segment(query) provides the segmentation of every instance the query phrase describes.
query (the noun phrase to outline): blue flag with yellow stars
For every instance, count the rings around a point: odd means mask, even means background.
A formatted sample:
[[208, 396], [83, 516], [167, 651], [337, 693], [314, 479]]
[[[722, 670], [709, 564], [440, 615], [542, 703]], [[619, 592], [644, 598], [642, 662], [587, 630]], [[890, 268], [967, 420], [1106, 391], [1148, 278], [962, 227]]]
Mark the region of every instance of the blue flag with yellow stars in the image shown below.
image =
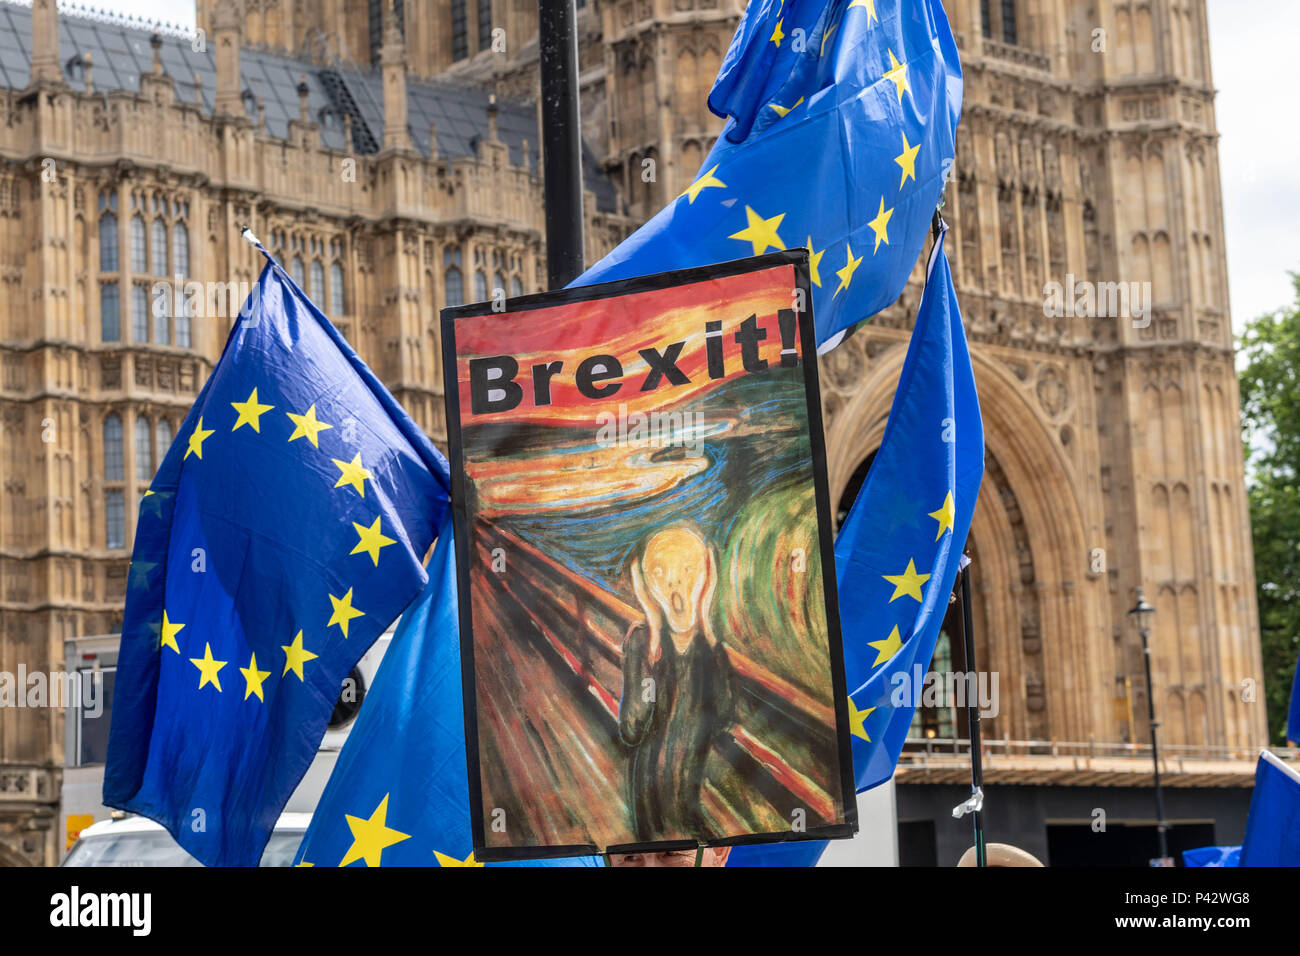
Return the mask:
[[299, 866], [600, 866], [594, 857], [481, 864], [473, 858], [462, 698], [458, 608], [452, 523], [449, 515], [443, 523], [429, 568], [429, 584], [403, 616], [382, 661], [367, 700], [350, 733], [297, 854]]
[[[856, 785], [859, 793], [885, 782], [893, 773], [922, 691], [921, 679], [929, 666], [959, 568], [984, 468], [984, 438], [973, 370], [943, 243], [944, 228], [930, 257], [926, 285], [882, 442], [834, 546]], [[808, 848], [795, 844], [766, 847], [736, 847], [727, 865], [809, 865], [817, 859]]]
[[954, 138], [961, 107], [962, 77], [955, 42], [940, 2], [932, 0], [750, 0], [708, 99], [710, 110], [729, 120], [690, 187], [572, 284], [583, 285], [762, 254], [773, 249], [808, 247], [817, 343], [825, 350], [839, 333], [897, 300], [920, 255], [954, 155]]
[[104, 787], [104, 804], [140, 813], [161, 823], [189, 853], [208, 865], [257, 865], [277, 817], [314, 756], [346, 677], [364, 652], [420, 591], [428, 578], [421, 564], [449, 507], [448, 463], [328, 321], [267, 253], [267, 263], [216, 364], [140, 506], [124, 617]]
[[1239, 859], [1240, 867], [1300, 867], [1300, 769], [1266, 749], [1259, 756], [1254, 787]]

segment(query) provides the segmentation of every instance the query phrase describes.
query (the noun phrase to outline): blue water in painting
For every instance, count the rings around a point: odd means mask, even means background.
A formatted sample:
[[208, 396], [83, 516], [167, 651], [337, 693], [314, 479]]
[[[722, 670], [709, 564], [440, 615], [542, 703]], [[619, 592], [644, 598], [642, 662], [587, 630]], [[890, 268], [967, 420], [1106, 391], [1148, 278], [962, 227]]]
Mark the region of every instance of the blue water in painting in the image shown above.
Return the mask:
[[[733, 528], [743, 518], [751, 502], [768, 493], [793, 486], [810, 487], [813, 475], [802, 368], [773, 368], [724, 383], [697, 401], [671, 411], [702, 412], [706, 427], [726, 418], [735, 421], [735, 428], [715, 429], [702, 441], [706, 468], [660, 493], [610, 506], [589, 503], [583, 507], [501, 515], [493, 520], [601, 586], [616, 591], [625, 589], [628, 560], [654, 531], [679, 523], [693, 523], [722, 553]], [[553, 444], [583, 451], [573, 443], [591, 439], [593, 433], [567, 428], [552, 428]], [[694, 458], [695, 448], [644, 449], [653, 460]], [[491, 454], [501, 457], [504, 449], [497, 445]], [[471, 449], [470, 453], [479, 458], [483, 451]], [[537, 452], [535, 442], [526, 451]]]

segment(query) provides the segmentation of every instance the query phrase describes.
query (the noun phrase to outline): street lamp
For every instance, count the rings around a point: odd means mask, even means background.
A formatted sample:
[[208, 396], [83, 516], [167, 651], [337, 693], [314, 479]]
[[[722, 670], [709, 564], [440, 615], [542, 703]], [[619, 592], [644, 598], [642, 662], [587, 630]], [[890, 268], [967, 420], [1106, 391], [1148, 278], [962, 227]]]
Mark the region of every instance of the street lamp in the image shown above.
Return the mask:
[[1136, 594], [1136, 605], [1127, 613], [1135, 620], [1142, 643], [1146, 679], [1149, 721], [1152, 751], [1159, 851], [1161, 866], [1168, 858], [1168, 853], [1166, 832], [1169, 827], [1165, 818], [1162, 789], [1160, 779], [1157, 736], [1157, 729], [1159, 725], [1155, 717], [1154, 706], [1154, 696], [1151, 672], [1151, 660], [1149, 644], [1149, 626], [1150, 616], [1155, 613], [1155, 609], [1145, 601], [1143, 589], [1139, 587]]

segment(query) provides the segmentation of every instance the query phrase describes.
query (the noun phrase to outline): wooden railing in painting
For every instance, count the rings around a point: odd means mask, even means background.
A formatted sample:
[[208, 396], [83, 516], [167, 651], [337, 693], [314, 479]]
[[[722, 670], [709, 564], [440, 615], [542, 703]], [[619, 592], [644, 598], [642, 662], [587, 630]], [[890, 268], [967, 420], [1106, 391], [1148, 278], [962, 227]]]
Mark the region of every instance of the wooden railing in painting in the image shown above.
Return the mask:
[[[476, 560], [491, 568], [494, 556], [504, 557], [507, 570], [492, 577], [496, 593], [508, 597], [531, 622], [553, 656], [590, 695], [611, 732], [616, 732], [622, 681], [622, 645], [631, 628], [645, 623], [643, 611], [573, 571], [532, 545], [491, 522], [479, 520], [475, 526]], [[784, 794], [771, 801], [788, 820], [788, 808], [805, 808], [810, 823], [834, 820], [835, 802], [826, 788], [792, 765], [751, 730], [736, 723], [729, 729], [723, 749], [731, 760], [752, 761], [771, 785], [762, 790]], [[724, 647], [744, 693], [752, 696], [774, 721], [788, 722], [792, 737], [798, 737], [801, 728], [834, 726], [834, 710], [724, 642]]]

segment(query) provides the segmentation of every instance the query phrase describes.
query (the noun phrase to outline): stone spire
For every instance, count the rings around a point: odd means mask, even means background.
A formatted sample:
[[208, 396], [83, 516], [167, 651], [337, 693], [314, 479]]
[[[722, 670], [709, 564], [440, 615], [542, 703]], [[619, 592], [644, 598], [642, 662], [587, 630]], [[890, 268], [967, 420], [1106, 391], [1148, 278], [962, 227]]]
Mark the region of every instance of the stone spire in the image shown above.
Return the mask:
[[402, 36], [398, 26], [392, 0], [388, 1], [384, 21], [384, 40], [380, 53], [383, 86], [384, 116], [383, 149], [411, 149], [411, 143], [408, 127], [408, 115], [405, 50]]
[[154, 32], [151, 37], [150, 42], [152, 50], [152, 71], [155, 76], [162, 76], [164, 72], [161, 55], [163, 43], [160, 33]]
[[56, 0], [33, 0], [31, 19], [31, 74], [30, 85], [64, 83], [59, 50], [59, 25]]
[[217, 77], [215, 107], [216, 115], [245, 116], [245, 111], [242, 99], [242, 81], [240, 64], [241, 16], [238, 0], [218, 0], [212, 19], [213, 40], [216, 46], [215, 60]]

